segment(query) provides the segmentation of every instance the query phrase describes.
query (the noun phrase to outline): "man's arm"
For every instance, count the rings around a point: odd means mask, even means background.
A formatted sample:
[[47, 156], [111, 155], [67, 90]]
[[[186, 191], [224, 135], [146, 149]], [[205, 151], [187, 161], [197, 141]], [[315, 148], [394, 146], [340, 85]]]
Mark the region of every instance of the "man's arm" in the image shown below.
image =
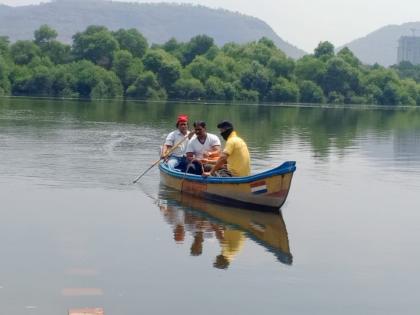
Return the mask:
[[215, 156], [219, 156], [221, 152], [221, 146], [219, 145], [215, 145], [211, 147], [211, 151], [208, 152], [208, 156], [210, 157]]
[[204, 177], [213, 176], [215, 175], [215, 172], [222, 168], [227, 162], [228, 155], [227, 154], [223, 152], [219, 158], [216, 163], [212, 168], [210, 172], [205, 172], [202, 174]]
[[163, 147], [162, 145], [161, 158], [162, 158], [166, 155], [169, 150], [173, 147], [174, 143], [174, 133], [172, 132], [168, 134], [166, 138]]
[[215, 145], [211, 147], [209, 151], [204, 151], [203, 154], [203, 158], [207, 158], [214, 159], [219, 157], [221, 152], [221, 150], [220, 145]]
[[164, 144], [162, 148], [161, 157], [161, 158], [165, 157], [166, 153], [174, 146], [170, 145]]

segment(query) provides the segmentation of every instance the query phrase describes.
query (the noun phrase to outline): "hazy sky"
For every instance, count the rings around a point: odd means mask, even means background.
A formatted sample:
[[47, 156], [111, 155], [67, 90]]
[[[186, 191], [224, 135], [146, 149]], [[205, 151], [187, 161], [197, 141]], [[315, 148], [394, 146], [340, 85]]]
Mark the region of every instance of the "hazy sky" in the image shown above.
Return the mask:
[[[420, 0], [303, 0], [198, 0], [176, 1], [154, 0], [114, 0], [114, 1], [137, 2], [184, 2], [204, 5], [214, 8], [224, 8], [260, 18], [269, 24], [276, 32], [283, 39], [311, 53], [319, 42], [327, 40], [338, 46], [365, 35], [383, 26], [390, 24], [401, 24], [407, 22], [420, 21]], [[15, 6], [19, 5], [36, 4], [49, 1], [29, 0], [0, 0], [0, 3]], [[407, 29], [407, 34], [411, 33]], [[420, 34], [420, 30], [416, 33]]]

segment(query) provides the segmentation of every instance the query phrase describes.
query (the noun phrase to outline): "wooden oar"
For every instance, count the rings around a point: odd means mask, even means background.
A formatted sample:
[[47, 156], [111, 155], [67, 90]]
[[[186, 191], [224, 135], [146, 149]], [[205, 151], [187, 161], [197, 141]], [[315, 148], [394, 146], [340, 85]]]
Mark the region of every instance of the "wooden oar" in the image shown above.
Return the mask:
[[188, 139], [192, 132], [190, 132], [190, 133], [184, 136], [184, 138], [177, 143], [169, 150], [162, 156], [157, 160], [147, 169], [141, 174], [133, 181], [133, 184], [137, 183], [140, 178], [144, 176], [147, 172], [155, 166], [163, 159], [165, 159], [171, 154], [187, 139]]

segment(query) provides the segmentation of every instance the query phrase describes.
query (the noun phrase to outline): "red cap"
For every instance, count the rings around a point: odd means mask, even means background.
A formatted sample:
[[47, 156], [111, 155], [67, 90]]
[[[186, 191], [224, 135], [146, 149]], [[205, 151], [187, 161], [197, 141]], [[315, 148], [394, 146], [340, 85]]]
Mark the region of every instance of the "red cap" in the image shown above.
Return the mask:
[[180, 114], [177, 119], [177, 124], [179, 123], [188, 122], [188, 116], [186, 115]]

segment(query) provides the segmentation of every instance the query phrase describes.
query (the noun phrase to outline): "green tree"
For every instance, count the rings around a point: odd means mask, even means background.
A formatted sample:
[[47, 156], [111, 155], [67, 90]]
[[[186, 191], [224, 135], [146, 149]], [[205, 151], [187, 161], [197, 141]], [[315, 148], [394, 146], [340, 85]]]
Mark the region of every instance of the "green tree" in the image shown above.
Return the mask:
[[381, 97], [382, 93], [381, 89], [374, 83], [370, 83], [365, 85], [365, 89], [364, 96], [365, 94], [367, 104], [377, 105], [378, 104]]
[[235, 89], [235, 85], [229, 82], [223, 82], [224, 89], [225, 99], [230, 101], [236, 99], [238, 94], [238, 92], [236, 88]]
[[258, 40], [258, 44], [261, 44], [266, 46], [271, 49], [276, 49], [276, 47], [273, 41], [270, 39], [266, 37], [262, 37], [262, 38]]
[[270, 78], [267, 69], [265, 68], [257, 62], [252, 62], [250, 66], [241, 74], [240, 79], [241, 85], [243, 89], [248, 90], [256, 90], [259, 94], [259, 98], [263, 99], [267, 94], [268, 91], [270, 90], [271, 84]]
[[324, 61], [325, 61], [335, 56], [334, 47], [330, 42], [326, 41], [322, 42], [320, 42], [314, 51], [314, 55], [315, 57]]
[[270, 100], [278, 102], [289, 103], [294, 103], [298, 102], [299, 98], [299, 89], [297, 85], [293, 82], [291, 82], [284, 78], [280, 78], [272, 87], [270, 93]]
[[206, 94], [206, 98], [212, 100], [222, 100], [226, 99], [225, 91], [225, 87], [223, 81], [222, 82], [219, 78], [212, 76], [206, 81], [205, 86]]
[[196, 100], [200, 99], [204, 97], [206, 92], [202, 82], [194, 78], [181, 78], [175, 82], [174, 89], [175, 93], [174, 96], [175, 98], [192, 100]]
[[333, 104], [344, 104], [345, 99], [343, 95], [340, 93], [336, 91], [331, 91], [328, 95], [328, 103]]
[[241, 71], [241, 67], [237, 61], [233, 58], [221, 52], [214, 58], [211, 64], [209, 62], [209, 69], [207, 77], [211, 74], [218, 77], [222, 80], [226, 82], [233, 82], [238, 80], [240, 71]]
[[187, 73], [188, 71], [191, 75], [191, 76], [199, 80], [203, 83], [205, 83], [212, 73], [212, 71], [215, 67], [213, 63], [206, 58], [202, 56], [198, 56], [186, 67]]
[[72, 47], [74, 56], [78, 60], [86, 59], [98, 65], [108, 68], [112, 65], [112, 58], [114, 54], [119, 48], [118, 42], [107, 28], [102, 26], [89, 26], [85, 31], [76, 33], [73, 37], [73, 45]]
[[248, 102], [265, 101], [319, 103], [364, 103], [394, 105], [411, 105], [420, 104], [420, 66], [404, 62], [387, 69], [377, 64], [371, 66], [363, 65], [348, 48], [343, 48], [335, 56], [333, 44], [322, 41], [311, 55], [307, 55], [294, 62], [266, 38], [246, 44], [229, 43], [218, 49], [211, 37], [204, 35], [195, 36], [185, 44], [172, 39], [162, 45], [154, 45], [149, 49], [146, 39], [135, 29], [111, 31], [101, 26], [89, 26], [85, 31], [74, 34], [72, 47], [56, 41], [57, 32], [45, 24], [34, 32], [34, 41], [18, 41], [11, 46], [7, 37], [0, 37], [0, 94], [27, 95], [48, 95], [64, 97], [113, 98], [122, 96], [149, 99], [163, 99], [167, 98], [233, 100]]
[[188, 65], [197, 56], [206, 54], [210, 48], [214, 46], [214, 39], [206, 35], [199, 35], [192, 38], [191, 39], [186, 45], [184, 49], [183, 59], [183, 63], [184, 65]]
[[56, 31], [47, 25], [46, 26], [45, 24], [40, 26], [36, 31], [35, 29], [34, 35], [35, 41], [34, 39], [35, 44], [36, 44], [41, 47], [56, 39], [58, 34]]
[[0, 36], [0, 56], [8, 56], [9, 54], [9, 46], [10, 42], [8, 37], [6, 36]]
[[417, 84], [417, 89], [416, 104], [418, 106], [420, 106], [420, 86], [418, 85]]
[[167, 98], [165, 91], [160, 87], [159, 83], [155, 74], [150, 71], [146, 71], [138, 76], [136, 80], [127, 90], [127, 96], [132, 98], [143, 99], [160, 99], [162, 100]]
[[295, 67], [295, 63], [293, 59], [277, 56], [271, 56], [269, 60], [267, 66], [272, 72], [276, 77], [283, 76], [281, 77], [289, 78], [289, 79], [293, 77]]
[[295, 73], [299, 81], [312, 81], [318, 84], [320, 83], [326, 71], [326, 67], [325, 63], [318, 59], [313, 56], [308, 55], [303, 57], [296, 62]]
[[[53, 75], [54, 76], [53, 83], [51, 88], [53, 96], [60, 97], [77, 98], [81, 95], [77, 91], [76, 87], [77, 85], [77, 79], [76, 74], [72, 70], [73, 64], [67, 64], [65, 65], [59, 65], [54, 68]], [[86, 94], [89, 95], [90, 93]]]
[[299, 86], [300, 90], [300, 102], [305, 103], [324, 103], [325, 99], [323, 91], [317, 84], [312, 81], [301, 81]]
[[116, 53], [114, 57], [112, 69], [120, 79], [124, 89], [124, 91], [132, 84], [143, 71], [143, 65], [140, 59], [134, 58], [130, 52], [125, 50], [121, 50]]
[[400, 85], [396, 82], [388, 82], [385, 86], [382, 92], [382, 94], [380, 100], [380, 104], [383, 105], [400, 105], [402, 104], [401, 99], [402, 101], [403, 91]]
[[220, 49], [215, 45], [214, 45], [203, 55], [209, 60], [213, 60], [219, 55], [220, 51]]
[[9, 95], [11, 91], [11, 84], [9, 80], [10, 70], [9, 64], [7, 63], [2, 55], [0, 55], [0, 96]]
[[154, 49], [147, 52], [143, 59], [143, 63], [145, 67], [145, 69], [153, 72], [157, 75], [159, 83], [162, 86], [168, 91], [170, 92], [173, 84], [178, 80], [181, 74], [181, 65], [179, 61], [173, 56], [168, 53], [162, 49]]
[[10, 49], [13, 60], [16, 64], [20, 65], [29, 64], [33, 58], [41, 55], [41, 53], [40, 49], [34, 42], [26, 40], [20, 40], [11, 45]]
[[360, 61], [353, 53], [348, 47], [344, 47], [337, 53], [337, 57], [341, 58], [342, 59], [347, 63], [353, 67], [356, 68], [361, 66], [361, 62]]
[[375, 67], [370, 71], [368, 72], [365, 78], [365, 84], [370, 84], [372, 83], [376, 85], [381, 89], [383, 90], [384, 87], [390, 82], [391, 82], [395, 83], [399, 81], [399, 78], [396, 72], [392, 69], [386, 69], [382, 67]]
[[34, 43], [40, 48], [42, 56], [46, 56], [55, 64], [60, 64], [67, 63], [71, 61], [71, 46], [62, 43], [56, 40], [57, 32], [53, 29], [47, 25], [43, 25], [33, 33], [35, 38]]
[[[109, 71], [86, 60], [82, 60], [68, 65], [68, 67], [75, 79], [74, 85], [74, 90], [81, 97], [92, 98], [90, 97], [101, 98], [113, 98], [122, 96], [123, 92], [123, 89], [120, 81], [114, 72]], [[102, 89], [103, 85], [107, 87], [106, 89]], [[95, 89], [98, 84], [100, 86]], [[93, 90], [96, 93], [92, 93]]]
[[21, 65], [15, 64], [11, 70], [10, 76], [11, 84], [11, 91], [13, 95], [26, 95], [27, 93], [27, 88], [26, 90], [27, 82], [31, 79], [32, 75], [32, 72], [30, 68], [26, 65]]
[[230, 42], [223, 46], [221, 50], [225, 55], [235, 59], [235, 60], [239, 59], [237, 58], [242, 55], [243, 48], [244, 47], [236, 43]]
[[411, 79], [400, 80], [401, 84], [402, 91], [401, 100], [401, 104], [406, 105], [416, 105], [416, 100], [418, 96], [419, 90], [420, 85], [419, 85], [412, 79]]
[[[176, 57], [179, 61], [179, 62], [183, 63], [184, 59], [184, 53], [186, 49], [186, 45], [187, 44], [178, 42], [175, 38], [172, 38], [162, 45], [161, 46], [155, 45], [156, 47], [154, 48], [160, 48], [171, 54], [172, 56]], [[153, 45], [152, 48], [154, 47]]]
[[132, 28], [127, 30], [123, 29], [120, 29], [112, 34], [115, 37], [119, 44], [120, 49], [126, 50], [130, 52], [134, 57], [142, 58], [146, 52], [148, 47], [148, 43], [146, 39], [137, 29]]
[[326, 64], [326, 71], [321, 81], [321, 85], [326, 94], [328, 94], [334, 90], [342, 95], [347, 95], [347, 93], [352, 92], [357, 94], [361, 92], [360, 79], [360, 74], [357, 69], [352, 67], [342, 59], [338, 57], [333, 57], [328, 60]]
[[236, 97], [236, 100], [244, 101], [249, 102], [256, 103], [260, 100], [260, 96], [258, 91], [245, 89], [240, 89]]
[[165, 50], [167, 52], [172, 54], [177, 51], [182, 49], [185, 45], [183, 43], [179, 43], [175, 38], [172, 38], [163, 44], [161, 48]]
[[42, 48], [44, 55], [48, 56], [53, 63], [56, 64], [61, 64], [68, 63], [72, 61], [71, 50], [71, 46], [60, 42], [55, 40], [53, 40], [46, 45]]
[[247, 59], [251, 61], [258, 61], [262, 65], [266, 66], [271, 58], [274, 56], [280, 58], [286, 58], [285, 54], [276, 48], [273, 42], [264, 37], [257, 42], [248, 43], [244, 46], [240, 55], [243, 58]]
[[30, 78], [27, 81], [25, 87], [25, 94], [28, 95], [44, 96], [48, 96], [52, 95], [52, 88], [54, 77], [51, 68], [41, 65], [32, 69]]
[[368, 87], [367, 92], [368, 97], [370, 101], [375, 104], [386, 105], [396, 105], [400, 104], [401, 97], [402, 91], [400, 87], [400, 80], [397, 74], [394, 70], [390, 69], [386, 69], [382, 67], [373, 67], [373, 69], [368, 72], [363, 81], [364, 85]]

